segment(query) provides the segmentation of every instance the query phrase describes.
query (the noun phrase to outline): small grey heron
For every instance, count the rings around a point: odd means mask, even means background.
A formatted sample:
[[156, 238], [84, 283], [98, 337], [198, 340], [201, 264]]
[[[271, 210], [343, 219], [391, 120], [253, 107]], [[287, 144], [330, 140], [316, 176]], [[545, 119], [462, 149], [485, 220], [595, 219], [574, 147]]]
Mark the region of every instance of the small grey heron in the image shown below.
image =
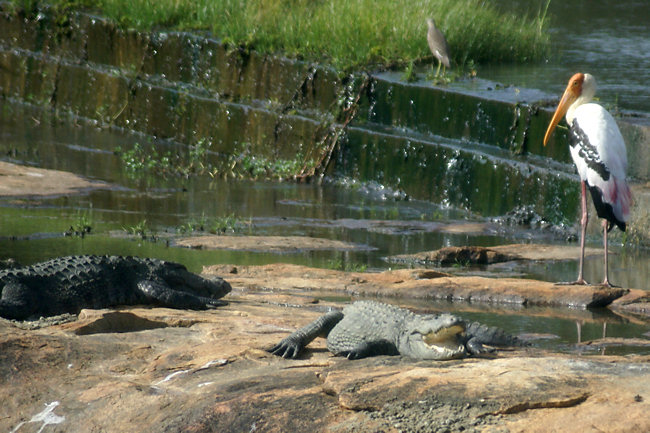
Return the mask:
[[446, 68], [450, 68], [449, 49], [446, 39], [442, 32], [437, 28], [433, 19], [431, 18], [427, 18], [428, 31], [427, 34], [427, 41], [430, 49], [435, 58], [438, 60], [438, 68], [435, 76], [439, 75], [441, 64]]

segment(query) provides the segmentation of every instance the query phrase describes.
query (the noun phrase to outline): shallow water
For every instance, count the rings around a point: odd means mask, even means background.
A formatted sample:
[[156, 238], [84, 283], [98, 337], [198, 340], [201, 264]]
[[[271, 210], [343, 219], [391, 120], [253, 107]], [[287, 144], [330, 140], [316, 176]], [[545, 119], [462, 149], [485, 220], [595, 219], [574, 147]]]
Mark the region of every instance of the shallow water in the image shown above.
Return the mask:
[[[64, 170], [110, 183], [112, 187], [83, 195], [42, 198], [0, 198], [0, 258], [13, 258], [23, 265], [67, 254], [112, 254], [149, 256], [181, 262], [194, 271], [200, 271], [203, 265], [229, 263], [242, 265], [287, 262], [320, 267], [379, 270], [397, 266], [384, 260], [387, 256], [435, 249], [452, 245], [492, 245], [520, 242], [563, 242], [545, 231], [501, 226], [463, 211], [423, 201], [410, 200], [374, 184], [360, 185], [345, 179], [320, 185], [283, 182], [224, 181], [206, 176], [190, 178], [150, 178], [134, 177], [112, 150], [119, 146], [124, 148], [148, 141], [146, 137], [83, 125], [37, 123], [29, 114], [14, 121], [0, 119], [0, 153], [6, 160], [44, 168]], [[576, 349], [576, 321], [584, 321], [583, 340], [599, 336], [603, 321], [608, 322], [608, 336], [638, 337], [649, 330], [645, 322], [632, 323], [611, 313], [535, 311], [528, 309], [505, 310], [488, 307], [483, 310], [462, 311], [467, 306], [428, 303], [417, 308], [457, 310], [471, 318], [499, 325], [515, 333], [553, 334], [554, 338], [535, 338], [536, 344], [572, 351]], [[234, 215], [239, 223], [239, 234], [312, 236], [346, 241], [365, 246], [358, 251], [305, 251], [287, 254], [247, 251], [211, 251], [173, 247], [173, 240], [181, 228], [200, 221], [209, 228], [218, 218]], [[568, 280], [576, 276], [577, 262], [550, 262], [486, 268], [454, 267], [444, 270], [461, 274], [512, 275], [549, 280]], [[647, 288], [650, 255], [645, 251], [612, 246], [617, 253], [611, 259], [611, 279], [626, 287]], [[450, 233], [440, 229], [450, 222], [459, 224], [478, 223], [485, 227], [481, 233]], [[596, 281], [601, 278], [601, 258], [586, 260], [586, 278]], [[85, 220], [91, 224], [92, 232], [85, 236], [64, 236], [63, 232]], [[146, 239], [128, 235], [138, 225], [146, 228]], [[646, 349], [624, 348], [607, 351], [644, 353]], [[590, 245], [599, 246], [600, 239], [592, 239]], [[158, 146], [174, 147], [171, 143], [159, 142]]]
[[[588, 72], [595, 76], [598, 83], [598, 97], [607, 108], [640, 112], [650, 115], [650, 92], [647, 84], [650, 77], [650, 29], [649, 25], [650, 3], [644, 0], [577, 0], [572, 2], [551, 1], [548, 10], [553, 53], [548, 61], [540, 64], [520, 66], [512, 65], [499, 65], [482, 67], [479, 71], [479, 76], [502, 83], [541, 90], [560, 97], [570, 77], [577, 72]], [[546, 0], [526, 2], [508, 0], [499, 3], [502, 8], [521, 12], [537, 11], [546, 4]]]

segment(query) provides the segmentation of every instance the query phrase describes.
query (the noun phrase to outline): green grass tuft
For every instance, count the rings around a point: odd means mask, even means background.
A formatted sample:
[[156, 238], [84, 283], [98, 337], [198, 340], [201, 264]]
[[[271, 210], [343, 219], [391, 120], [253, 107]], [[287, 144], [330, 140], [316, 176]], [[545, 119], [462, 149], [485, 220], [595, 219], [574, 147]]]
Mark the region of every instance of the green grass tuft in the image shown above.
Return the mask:
[[[328, 63], [341, 70], [370, 66], [390, 67], [431, 58], [426, 41], [426, 17], [433, 16], [437, 24], [446, 35], [455, 64], [539, 61], [549, 54], [550, 45], [545, 8], [530, 17], [500, 12], [492, 3], [481, 0], [196, 0], [99, 0], [49, 0], [54, 4], [76, 5], [84, 7], [92, 3], [94, 8], [125, 26], [146, 30], [161, 28], [183, 30], [199, 29], [210, 30], [218, 38], [234, 46], [266, 53], [279, 53], [293, 57]], [[26, 0], [13, 0], [17, 6], [30, 2]]]

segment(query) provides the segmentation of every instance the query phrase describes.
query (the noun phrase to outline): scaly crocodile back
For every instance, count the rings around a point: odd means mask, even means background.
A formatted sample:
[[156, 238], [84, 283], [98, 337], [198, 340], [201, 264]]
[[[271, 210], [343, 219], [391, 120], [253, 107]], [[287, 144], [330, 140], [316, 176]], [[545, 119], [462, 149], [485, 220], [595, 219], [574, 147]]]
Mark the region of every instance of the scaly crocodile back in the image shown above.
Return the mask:
[[134, 285], [140, 280], [151, 277], [154, 269], [149, 261], [131, 257], [105, 256], [72, 256], [56, 258], [48, 261], [21, 268], [0, 271], [0, 284], [4, 286], [12, 281], [27, 288], [21, 296], [29, 297], [28, 301], [34, 314], [49, 315], [60, 314], [64, 312], [77, 312], [82, 308], [103, 308], [119, 304], [133, 304], [143, 300], [143, 296], [136, 291]]
[[373, 301], [358, 301], [346, 306], [343, 310], [344, 317], [332, 330], [327, 337], [327, 347], [331, 352], [336, 354], [352, 350], [362, 343], [372, 341], [385, 341], [397, 344], [398, 337], [403, 328], [404, 321], [415, 315], [410, 311], [391, 305]]
[[147, 258], [85, 255], [56, 258], [30, 266], [0, 271], [0, 316], [22, 320], [31, 316], [48, 316], [66, 313], [77, 313], [83, 308], [105, 308], [118, 305], [155, 304], [176, 308], [205, 308], [209, 305], [223, 305], [218, 299], [231, 291], [230, 285], [218, 277], [207, 279], [190, 272], [181, 264]]

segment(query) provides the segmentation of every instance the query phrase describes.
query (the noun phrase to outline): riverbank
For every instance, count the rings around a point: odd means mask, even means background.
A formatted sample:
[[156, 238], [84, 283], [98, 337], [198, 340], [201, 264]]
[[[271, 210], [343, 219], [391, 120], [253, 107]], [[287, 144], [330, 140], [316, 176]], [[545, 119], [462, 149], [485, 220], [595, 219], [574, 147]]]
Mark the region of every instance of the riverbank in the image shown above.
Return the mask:
[[50, 0], [45, 3], [16, 1], [12, 2], [18, 9], [28, 4], [27, 16], [47, 4], [64, 17], [58, 20], [62, 32], [68, 32], [66, 15], [79, 11], [97, 13], [110, 19], [124, 30], [128, 28], [146, 32], [162, 29], [170, 31], [195, 31], [209, 30], [213, 36], [232, 49], [284, 56], [332, 66], [341, 72], [369, 68], [402, 66], [415, 62], [433, 62], [426, 41], [426, 17], [433, 16], [447, 37], [455, 65], [491, 62], [514, 62], [523, 63], [543, 60], [550, 50], [550, 38], [546, 31], [546, 7], [542, 3], [529, 14], [506, 13], [490, 4], [476, 0], [408, 0], [397, 3], [387, 0], [330, 0], [326, 2], [272, 0], [220, 1], [180, 1], [104, 0], [92, 2]]

